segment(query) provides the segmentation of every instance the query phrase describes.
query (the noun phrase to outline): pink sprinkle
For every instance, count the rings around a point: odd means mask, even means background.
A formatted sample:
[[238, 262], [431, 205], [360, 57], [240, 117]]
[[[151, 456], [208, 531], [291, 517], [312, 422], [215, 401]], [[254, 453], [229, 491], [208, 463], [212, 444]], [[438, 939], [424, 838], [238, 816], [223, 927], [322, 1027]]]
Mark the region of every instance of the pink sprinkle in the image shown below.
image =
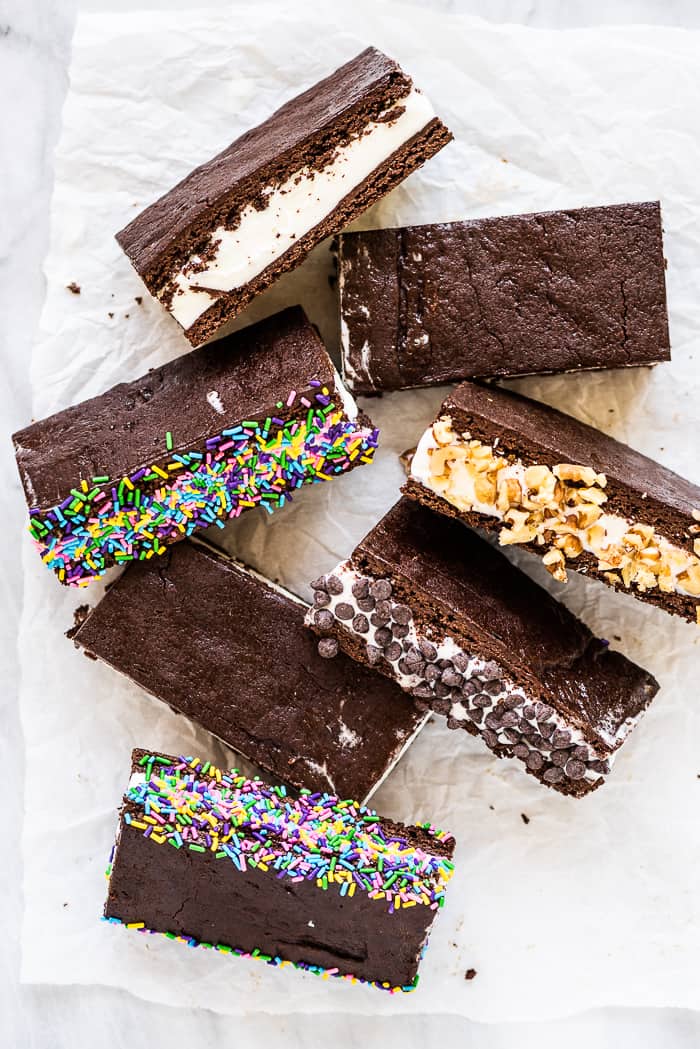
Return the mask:
[[301, 399], [301, 403], [304, 407], [309, 408], [311, 407], [311, 403], [309, 402], [307, 398], [303, 397]]
[[287, 407], [291, 407], [296, 397], [296, 391], [292, 390], [287, 398], [286, 405]]

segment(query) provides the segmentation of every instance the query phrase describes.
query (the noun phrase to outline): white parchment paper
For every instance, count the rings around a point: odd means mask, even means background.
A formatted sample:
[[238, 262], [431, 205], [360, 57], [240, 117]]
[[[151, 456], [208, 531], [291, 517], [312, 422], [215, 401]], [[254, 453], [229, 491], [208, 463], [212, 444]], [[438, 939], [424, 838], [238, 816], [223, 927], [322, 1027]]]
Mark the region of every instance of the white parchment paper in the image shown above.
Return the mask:
[[[700, 919], [696, 873], [700, 870], [699, 631], [581, 578], [560, 587], [528, 559], [529, 569], [605, 637], [660, 677], [662, 693], [623, 750], [609, 784], [584, 801], [571, 801], [545, 789], [462, 733], [432, 722], [374, 799], [380, 812], [406, 820], [429, 819], [455, 831], [458, 868], [436, 927], [416, 995], [396, 996], [221, 956], [109, 927], [99, 921], [104, 895], [103, 876], [132, 745], [197, 753], [232, 764], [233, 755], [105, 667], [84, 658], [62, 637], [79, 602], [100, 596], [96, 585], [81, 594], [61, 589], [26, 542], [21, 705], [27, 744], [23, 977], [28, 982], [115, 984], [152, 1000], [234, 1013], [261, 1011], [455, 1012], [482, 1020], [549, 1017], [605, 1004], [700, 1007]], [[377, 226], [661, 197], [665, 224], [674, 363], [657, 369], [530, 380], [519, 386], [601, 427], [697, 481], [700, 326], [700, 39], [696, 33], [650, 28], [545, 33], [368, 0], [335, 5], [309, 0], [304, 4], [262, 3], [214, 12], [85, 16], [78, 23], [62, 138], [57, 153], [47, 297], [32, 366], [35, 417], [50, 413], [189, 349], [176, 324], [151, 300], [112, 238], [115, 231], [175, 181], [289, 97], [372, 42], [398, 58], [430, 96], [457, 140], [362, 220]], [[345, 555], [396, 497], [402, 475], [396, 459], [429, 420], [444, 390], [393, 394], [365, 404], [384, 433], [377, 465], [300, 494], [295, 504], [272, 518], [252, 512], [226, 530], [227, 546], [302, 595], [308, 580]], [[305, 266], [255, 303], [245, 322], [300, 299], [333, 347], [335, 334], [327, 247], [321, 247]], [[78, 297], [64, 287], [73, 280], [82, 288]]]

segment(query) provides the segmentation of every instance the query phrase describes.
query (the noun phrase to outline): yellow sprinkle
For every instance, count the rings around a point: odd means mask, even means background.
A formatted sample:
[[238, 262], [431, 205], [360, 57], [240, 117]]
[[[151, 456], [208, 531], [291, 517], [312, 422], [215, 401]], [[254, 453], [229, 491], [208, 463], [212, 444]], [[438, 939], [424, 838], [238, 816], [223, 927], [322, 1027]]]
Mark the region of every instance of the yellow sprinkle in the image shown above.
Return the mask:
[[130, 479], [127, 477], [123, 477], [122, 482], [128, 489], [133, 491], [134, 490], [134, 486]]
[[136, 929], [145, 928], [145, 922], [135, 922], [133, 923], [127, 923], [127, 928], [132, 929]]
[[162, 478], [167, 479], [168, 476], [167, 473], [154, 464], [151, 468], [152, 471]]

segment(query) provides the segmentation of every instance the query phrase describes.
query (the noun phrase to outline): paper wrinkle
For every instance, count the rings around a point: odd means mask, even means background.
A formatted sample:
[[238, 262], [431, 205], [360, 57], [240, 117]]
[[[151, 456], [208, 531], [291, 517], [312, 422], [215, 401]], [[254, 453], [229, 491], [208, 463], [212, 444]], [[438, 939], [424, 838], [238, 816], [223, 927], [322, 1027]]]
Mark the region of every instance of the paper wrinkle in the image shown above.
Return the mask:
[[[75, 594], [60, 588], [26, 541], [25, 598], [20, 643], [23, 672], [21, 707], [27, 746], [23, 967], [25, 981], [117, 985], [150, 1000], [223, 1012], [454, 1012], [479, 1020], [541, 1019], [605, 1005], [700, 1007], [697, 971], [700, 944], [698, 778], [700, 631], [575, 574], [567, 586], [554, 583], [540, 564], [521, 551], [508, 553], [617, 647], [660, 677], [662, 691], [621, 752], [607, 785], [578, 802], [546, 790], [512, 762], [495, 760], [479, 741], [432, 721], [372, 800], [379, 812], [405, 820], [430, 820], [458, 836], [457, 869], [422, 967], [418, 993], [401, 997], [238, 960], [111, 928], [99, 920], [106, 890], [102, 875], [112, 843], [132, 745], [195, 753], [251, 771], [249, 764], [102, 664], [88, 660], [63, 637], [77, 605], [99, 599], [101, 583]], [[112, 237], [145, 205], [292, 95], [372, 43], [398, 58], [454, 132], [456, 140], [355, 225], [371, 227], [662, 198], [674, 362], [655, 369], [536, 378], [510, 383], [605, 429], [686, 476], [700, 480], [697, 450], [700, 254], [698, 33], [656, 28], [538, 31], [366, 0], [344, 7], [308, 4], [237, 5], [234, 23], [228, 11], [83, 15], [78, 20], [62, 136], [57, 151], [46, 303], [31, 369], [36, 419], [135, 376], [190, 349], [174, 320], [150, 297]], [[271, 517], [253, 511], [210, 537], [306, 599], [309, 581], [341, 560], [396, 498], [403, 477], [397, 456], [415, 443], [448, 390], [444, 388], [391, 394], [361, 403], [384, 432], [376, 464], [299, 493], [292, 506]], [[328, 244], [258, 299], [234, 328], [300, 300], [330, 346], [338, 344]], [[81, 285], [80, 296], [64, 290], [72, 280]]]

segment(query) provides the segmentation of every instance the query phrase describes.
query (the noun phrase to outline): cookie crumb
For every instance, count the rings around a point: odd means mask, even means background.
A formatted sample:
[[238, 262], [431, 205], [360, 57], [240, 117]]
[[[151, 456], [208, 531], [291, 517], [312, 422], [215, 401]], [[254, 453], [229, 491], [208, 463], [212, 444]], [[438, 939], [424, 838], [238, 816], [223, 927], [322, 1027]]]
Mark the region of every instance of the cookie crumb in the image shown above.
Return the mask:
[[81, 287], [74, 281], [73, 281], [67, 285], [66, 284], [66, 289], [70, 291], [73, 295], [79, 295], [81, 292]]
[[525, 813], [521, 813], [521, 818], [524, 824], [526, 824], [526, 825], [530, 823], [530, 819]]
[[140, 306], [141, 306], [143, 301], [143, 297], [141, 296], [136, 296], [135, 298], [135, 302]]
[[114, 313], [112, 312], [108, 312], [108, 316], [111, 320], [114, 316]]
[[473, 968], [470, 968], [466, 970], [464, 977], [465, 980], [470, 981], [474, 979], [477, 974], [477, 970]]
[[83, 604], [74, 609], [74, 624], [66, 633], [67, 639], [72, 639], [89, 615], [90, 607], [88, 604]]

